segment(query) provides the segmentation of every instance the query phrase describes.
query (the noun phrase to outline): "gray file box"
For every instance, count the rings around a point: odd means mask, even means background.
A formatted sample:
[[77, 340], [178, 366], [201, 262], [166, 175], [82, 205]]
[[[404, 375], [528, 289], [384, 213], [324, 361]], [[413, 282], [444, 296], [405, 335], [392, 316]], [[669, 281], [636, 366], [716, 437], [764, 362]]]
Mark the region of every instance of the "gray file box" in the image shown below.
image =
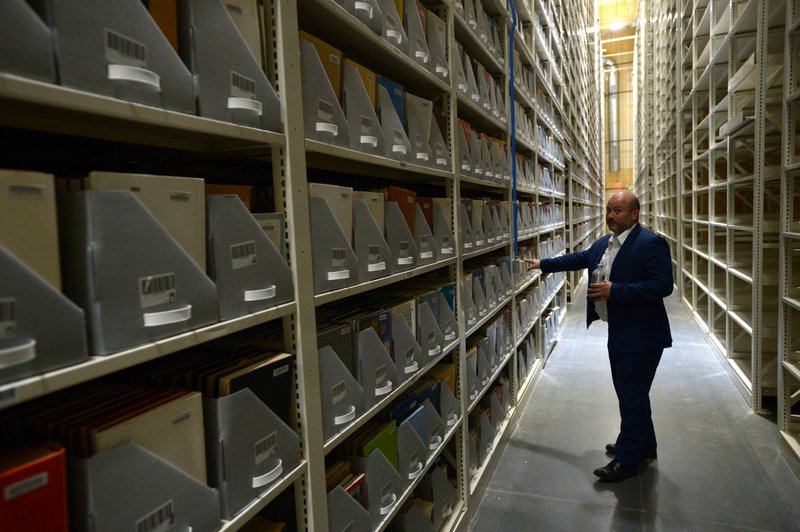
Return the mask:
[[394, 363], [374, 328], [370, 328], [358, 332], [358, 373], [357, 377], [364, 393], [365, 408], [368, 409], [388, 396], [398, 385], [397, 369]]
[[[477, 347], [477, 356], [478, 363], [477, 365], [478, 373], [482, 386], [485, 386], [489, 383], [485, 380], [491, 377], [492, 373], [498, 368], [498, 360], [494, 348], [488, 338], [484, 338]], [[491, 327], [485, 332], [489, 333], [492, 329]]]
[[0, 384], [17, 380], [63, 367], [87, 361], [87, 345], [84, 312], [37, 274], [4, 248], [0, 248], [0, 304]]
[[526, 356], [526, 364], [530, 372], [533, 367], [537, 357], [537, 353], [534, 335], [533, 336], [533, 332], [528, 338], [524, 344]]
[[219, 490], [221, 511], [224, 518], [231, 518], [299, 464], [300, 449], [298, 435], [256, 397], [250, 389], [244, 389], [231, 395], [215, 399], [205, 398], [203, 407], [208, 461], [209, 485]]
[[237, 195], [212, 195], [207, 197], [208, 223], [209, 273], [217, 285], [220, 319], [225, 320], [270, 308], [292, 300], [294, 292], [291, 269]]
[[502, 394], [502, 399], [501, 403], [506, 413], [509, 411], [512, 406], [512, 400], [510, 388], [510, 385], [508, 381], [503, 383]]
[[425, 429], [425, 439], [424, 443], [427, 449], [428, 456], [434, 453], [443, 445], [446, 433], [445, 424], [429, 399], [426, 399], [423, 404]]
[[242, 125], [274, 131], [282, 131], [281, 108], [277, 95], [261, 67], [259, 59], [254, 56], [225, 7], [219, 0], [182, 0], [178, 5], [179, 36], [181, 43], [181, 52], [195, 77], [198, 87], [198, 106], [200, 115]]
[[350, 286], [358, 282], [358, 261], [344, 233], [325, 199], [321, 197], [309, 197], [312, 240], [312, 253], [314, 269], [315, 287], [315, 293], [321, 293]]
[[444, 344], [443, 334], [432, 311], [427, 303], [423, 302], [417, 306], [418, 317], [417, 318], [418, 336], [419, 342], [422, 352], [422, 358], [426, 361], [424, 365], [428, 364], [441, 354]]
[[387, 530], [391, 532], [435, 532], [436, 530], [431, 522], [425, 515], [421, 508], [412, 501], [409, 501], [404, 509], [400, 511], [390, 524]]
[[465, 322], [465, 329], [468, 330], [476, 324], [479, 318], [478, 311], [471, 294], [471, 290], [468, 289], [466, 280], [462, 285], [462, 292], [459, 304], [461, 307]]
[[501, 240], [499, 239], [492, 215], [492, 207], [488, 202], [483, 205], [483, 211], [482, 218], [484, 231], [488, 247], [497, 243]]
[[329, 79], [324, 69], [315, 47], [312, 43], [300, 38], [300, 56], [303, 100], [305, 137], [314, 140], [343, 147], [349, 147], [348, 124]]
[[494, 277], [494, 284], [496, 292], [498, 298], [498, 302], [502, 301], [506, 297], [511, 295], [511, 289], [510, 282], [506, 285], [506, 281], [503, 276], [503, 268], [507, 268], [505, 264], [496, 267], [493, 273]]
[[461, 213], [459, 231], [459, 235], [463, 253], [468, 253], [475, 250], [475, 235], [473, 231], [471, 221], [465, 205], [462, 202], [459, 206]]
[[[477, 140], [479, 149], [478, 151], [481, 161], [481, 165], [480, 165], [484, 172], [484, 178], [494, 182], [498, 181], [495, 176], [493, 164], [489, 149], [490, 140], [484, 136]], [[473, 152], [473, 161], [475, 158], [475, 152]]]
[[445, 213], [439, 205], [433, 204], [433, 234], [438, 246], [440, 260], [455, 256], [455, 243], [449, 220], [450, 213]]
[[484, 411], [480, 414], [479, 423], [478, 454], [479, 462], [482, 465], [492, 452], [494, 443], [495, 430], [486, 411]]
[[433, 502], [432, 519], [434, 530], [440, 530], [444, 522], [452, 513], [456, 500], [456, 494], [455, 489], [448, 479], [446, 472], [439, 467], [434, 467], [432, 471], [424, 477], [419, 486], [415, 491], [415, 495], [419, 496], [425, 500]]
[[527, 375], [527, 368], [524, 355], [522, 349], [517, 349], [516, 354], [517, 362], [518, 382], [520, 387]]
[[[378, 84], [377, 89], [378, 93], [377, 98], [378, 112], [385, 139], [384, 145], [387, 157], [403, 161], [411, 160], [411, 144], [389, 93], [385, 86]], [[388, 0], [390, 3], [394, 0]]]
[[70, 505], [71, 529], [84, 531], [127, 530], [141, 530], [148, 526], [150, 530], [217, 530], [220, 525], [220, 508], [217, 492], [137, 444], [129, 442], [86, 459], [76, 459], [70, 463]]
[[508, 263], [504, 262], [499, 269], [499, 273], [502, 285], [505, 291], [505, 296], [508, 297], [512, 295], [514, 289]]
[[383, 38], [403, 53], [409, 56], [409, 44], [407, 35], [402, 21], [401, 14], [398, 14], [394, 0], [378, 0], [378, 4], [382, 13], [383, 21], [381, 34]]
[[501, 51], [498, 54], [498, 59], [501, 64], [504, 64], [504, 60], [502, 52], [503, 47], [500, 38], [498, 30], [498, 23], [492, 23], [490, 28], [491, 40], [492, 46], [495, 51]]
[[427, 42], [430, 54], [430, 60], [427, 66], [428, 70], [444, 81], [449, 84], [449, 71], [447, 51], [447, 27], [445, 22], [430, 10], [427, 14], [426, 30]]
[[474, 178], [482, 179], [486, 179], [484, 162], [481, 153], [481, 140], [480, 136], [476, 130], [472, 130], [469, 139], [469, 150], [471, 157]]
[[521, 312], [521, 308], [517, 306], [517, 311], [512, 313], [513, 327], [516, 333], [515, 341], [520, 340], [523, 332], [523, 327], [519, 316]]
[[460, 411], [460, 404], [445, 381], [441, 381], [439, 387], [439, 413], [441, 418], [444, 423], [446, 432], [451, 431], [458, 422]]
[[454, 341], [458, 334], [458, 327], [454, 312], [450, 307], [444, 294], [440, 292], [438, 295], [438, 323], [443, 335], [443, 341], [447, 344]]
[[502, 350], [498, 350], [497, 344], [499, 333], [499, 323], [495, 320], [486, 330], [487, 338], [483, 344], [483, 352], [489, 363], [493, 373], [499, 366], [501, 359]]
[[429, 125], [428, 142], [431, 150], [432, 164], [435, 168], [443, 170], [450, 170], [451, 166], [451, 161], [450, 152], [436, 120], [431, 120]]
[[478, 399], [482, 387], [477, 372], [477, 356], [473, 356], [471, 357], [467, 357], [467, 368], [466, 366], [467, 380], [468, 402], [471, 406], [471, 404]]
[[379, 449], [375, 449], [367, 458], [355, 457], [351, 458], [352, 468], [355, 473], [364, 473], [366, 477], [367, 495], [367, 510], [370, 515], [372, 525], [375, 529], [385, 516], [389, 514], [400, 500], [402, 482], [399, 474], [385, 457]]
[[[462, 61], [467, 83], [467, 94], [469, 99], [476, 105], [480, 105], [481, 100], [481, 96], [475, 75], [475, 71], [473, 70], [472, 61], [468, 54], [465, 51]], [[471, 0], [467, 0], [469, 3]]]
[[409, 42], [408, 54], [414, 61], [427, 69], [430, 69], [431, 59], [429, 48], [419, 11], [417, 7], [416, 1], [404, 2], [405, 14], [405, 25]]
[[418, 265], [420, 266], [438, 261], [440, 258], [440, 249], [437, 240], [435, 239], [419, 204], [415, 204], [415, 240], [418, 250]]
[[24, 0], [5, 0], [3, 7], [3, 16], [0, 20], [0, 50], [4, 50], [0, 57], [0, 71], [38, 80], [52, 83], [56, 81], [55, 61], [52, 33], [50, 29]]
[[490, 392], [490, 400], [491, 420], [494, 426], [495, 432], [499, 431], [505, 418], [506, 410], [500, 399], [496, 393]]
[[483, 288], [479, 279], [476, 276], [473, 280], [472, 294], [473, 301], [478, 311], [479, 318], [482, 318], [487, 315], [489, 309], [489, 305]]
[[[495, 226], [498, 238], [505, 240], [509, 239], [508, 219], [505, 213], [504, 202], [499, 202], [492, 205], [492, 216]], [[501, 213], [501, 208], [502, 210], [502, 216]]]
[[320, 384], [323, 422], [323, 436], [326, 442], [353, 422], [364, 410], [364, 392], [356, 380], [349, 372], [333, 349], [328, 346], [324, 346], [318, 349], [319, 361]]
[[46, 23], [52, 28], [55, 41], [59, 80], [62, 85], [104, 95], [190, 114], [196, 114], [194, 79], [151, 17], [143, 3], [126, 0], [88, 0], [80, 3], [55, 0], [32, 0], [28, 3], [39, 11]]
[[496, 289], [492, 266], [484, 268], [483, 284], [484, 292], [489, 308], [493, 309], [497, 307], [499, 299]]
[[477, 29], [476, 11], [475, 0], [464, 0], [464, 4], [465, 20], [470, 28], [474, 31]]
[[375, 220], [366, 201], [357, 199], [353, 201], [354, 231], [354, 241], [355, 253], [358, 260], [359, 282], [365, 282], [383, 277], [389, 274], [391, 270], [392, 253], [383, 235], [383, 231]]
[[[404, 96], [405, 100], [406, 117], [408, 138], [411, 144], [411, 155], [410, 160], [415, 163], [425, 166], [434, 166], [429, 142], [430, 128], [433, 118], [431, 101], [406, 92]], [[409, 5], [413, 4], [416, 9], [416, 3], [409, 1]]]
[[476, 367], [480, 390], [484, 390], [489, 385], [492, 374], [492, 366], [487, 358], [485, 348], [483, 350], [479, 347], [477, 351], [476, 360]]
[[383, 20], [382, 12], [378, 4], [377, 0], [336, 0], [336, 2], [361, 21], [371, 30], [376, 34], [381, 35]]
[[456, 159], [458, 167], [458, 173], [462, 176], [468, 176], [470, 177], [474, 175], [474, 170], [472, 158], [470, 151], [470, 146], [466, 131], [460, 124], [457, 128], [457, 140]]
[[105, 355], [208, 325], [217, 321], [217, 288], [190, 256], [156, 220], [132, 192], [126, 191], [87, 191], [64, 195], [59, 205], [59, 219], [64, 293], [85, 310], [87, 317], [91, 353]]
[[414, 268], [417, 264], [418, 250], [414, 239], [397, 202], [385, 202], [385, 233], [392, 256], [391, 267], [391, 273], [397, 273]]
[[370, 520], [370, 514], [349, 494], [342, 487], [338, 486], [329, 492], [327, 497], [328, 507], [328, 529], [332, 532], [371, 532], [373, 529]]
[[486, 78], [486, 70], [479, 62], [477, 66], [476, 81], [480, 100], [479, 104], [481, 108], [486, 114], [491, 115], [492, 107], [492, 100], [490, 92], [490, 86]]
[[426, 464], [428, 453], [426, 446], [407, 419], [400, 424], [397, 431], [398, 445], [398, 462], [399, 472], [401, 479], [401, 486], [404, 488], [413, 483], [421, 474]]
[[476, 25], [473, 29], [481, 42], [488, 48], [490, 39], [486, 13], [481, 0], [473, 0], [473, 4], [475, 12]]
[[342, 90], [343, 105], [348, 125], [349, 147], [367, 153], [381, 156], [385, 155], [385, 137], [379, 121], [368, 95], [359, 71], [352, 64], [347, 63], [343, 65]]
[[392, 354], [397, 372], [398, 385], [409, 379], [421, 369], [425, 365], [420, 346], [416, 339], [415, 335], [402, 315], [397, 315], [392, 317]]
[[463, 57], [457, 57], [455, 62], [456, 64], [456, 83], [457, 93], [463, 95], [468, 98], [470, 97], [470, 88], [468, 83], [468, 79], [466, 74], [463, 59]]

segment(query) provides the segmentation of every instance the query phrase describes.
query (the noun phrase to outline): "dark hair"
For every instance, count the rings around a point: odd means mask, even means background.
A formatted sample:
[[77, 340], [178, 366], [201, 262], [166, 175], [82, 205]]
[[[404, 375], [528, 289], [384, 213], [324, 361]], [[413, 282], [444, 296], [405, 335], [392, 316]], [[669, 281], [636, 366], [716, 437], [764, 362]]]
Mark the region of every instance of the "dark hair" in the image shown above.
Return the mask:
[[639, 210], [640, 208], [640, 202], [637, 196], [635, 195], [633, 195], [632, 205], [632, 209], [630, 210]]

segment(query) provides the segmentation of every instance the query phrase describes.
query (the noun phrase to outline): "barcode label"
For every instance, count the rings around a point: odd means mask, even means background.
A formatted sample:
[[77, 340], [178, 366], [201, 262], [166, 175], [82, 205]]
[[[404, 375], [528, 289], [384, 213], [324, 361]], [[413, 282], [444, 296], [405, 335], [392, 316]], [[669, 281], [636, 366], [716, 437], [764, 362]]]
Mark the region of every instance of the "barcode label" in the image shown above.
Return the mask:
[[161, 506], [145, 516], [139, 519], [136, 523], [136, 532], [164, 532], [170, 529], [174, 523], [174, 512], [173, 501], [170, 499]]
[[277, 432], [272, 432], [270, 435], [255, 443], [255, 464], [258, 465], [276, 455], [278, 450], [278, 443]]
[[334, 268], [342, 268], [346, 267], [346, 250], [343, 248], [331, 248], [331, 266]]
[[419, 150], [423, 149], [424, 141], [422, 135], [418, 134], [415, 134], [414, 137], [415, 147]]
[[0, 298], [0, 340], [12, 339], [16, 334], [16, 300], [12, 298]]
[[386, 369], [386, 365], [382, 365], [376, 369], [375, 376], [375, 383], [377, 387], [386, 380], [387, 376]]
[[4, 490], [4, 501], [8, 502], [9, 501], [47, 485], [49, 481], [49, 477], [48, 472], [43, 472], [8, 486]]
[[427, 247], [429, 243], [429, 239], [428, 235], [420, 235], [420, 241], [421, 247]]
[[396, 145], [400, 145], [404, 144], [404, 136], [402, 132], [398, 130], [394, 130], [393, 133], [394, 142], [392, 142]]
[[232, 262], [232, 266], [234, 270], [240, 269], [255, 264], [257, 260], [256, 246], [255, 241], [249, 241], [236, 244], [230, 246]]
[[380, 247], [376, 245], [369, 245], [368, 247], [369, 263], [380, 261]]
[[191, 193], [185, 192], [169, 192], [168, 196], [171, 201], [179, 202], [184, 203], [188, 203], [191, 199]]
[[332, 404], [335, 405], [345, 400], [347, 396], [347, 391], [345, 381], [341, 381], [332, 387], [331, 391], [332, 393]]
[[233, 71], [231, 71], [231, 95], [235, 97], [242, 97], [256, 99], [256, 83], [254, 80]]
[[410, 366], [414, 361], [415, 354], [415, 350], [412, 348], [406, 352], [405, 360], [406, 358], [406, 366]]
[[410, 245], [408, 241], [401, 241], [399, 246], [400, 256], [405, 257], [409, 255]]
[[171, 303], [175, 301], [176, 297], [176, 277], [174, 273], [167, 273], [165, 274], [139, 278], [140, 296], [141, 308], [147, 308], [167, 303]]
[[329, 123], [333, 122], [333, 112], [334, 108], [332, 103], [322, 99], [318, 99], [318, 112], [317, 114], [319, 119]]
[[360, 116], [361, 126], [361, 133], [367, 135], [372, 134], [374, 130], [374, 125], [373, 121], [370, 117], [364, 116]]
[[275, 377], [288, 373], [289, 369], [289, 365], [288, 364], [281, 367], [277, 368], [273, 371], [273, 377]]
[[9, 196], [13, 196], [37, 199], [44, 197], [44, 187], [39, 185], [17, 184], [10, 184], [8, 187], [7, 192]]
[[329, 55], [329, 61], [333, 64], [334, 64], [338, 65], [340, 62], [340, 58], [337, 54], [331, 53]]
[[112, 64], [119, 64], [138, 67], [142, 67], [146, 66], [147, 58], [147, 48], [142, 44], [119, 33], [106, 29], [106, 44], [105, 57], [108, 62]]

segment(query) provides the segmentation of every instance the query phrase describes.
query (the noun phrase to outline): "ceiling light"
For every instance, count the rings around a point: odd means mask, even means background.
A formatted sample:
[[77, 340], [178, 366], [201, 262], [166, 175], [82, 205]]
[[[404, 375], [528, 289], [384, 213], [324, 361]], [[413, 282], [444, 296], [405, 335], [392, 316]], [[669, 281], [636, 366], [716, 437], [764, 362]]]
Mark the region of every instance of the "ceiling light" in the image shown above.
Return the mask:
[[612, 31], [618, 31], [624, 28], [626, 24], [622, 21], [614, 21], [608, 28]]

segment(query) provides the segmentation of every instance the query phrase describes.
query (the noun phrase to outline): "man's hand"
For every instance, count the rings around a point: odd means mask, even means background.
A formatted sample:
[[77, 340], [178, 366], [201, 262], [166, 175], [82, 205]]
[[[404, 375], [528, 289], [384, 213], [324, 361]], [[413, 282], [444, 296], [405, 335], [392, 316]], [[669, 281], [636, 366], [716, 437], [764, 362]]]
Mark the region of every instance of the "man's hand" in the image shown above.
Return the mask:
[[611, 288], [612, 284], [609, 280], [602, 281], [604, 282], [589, 284], [587, 292], [587, 296], [590, 300], [594, 301], [598, 301], [609, 300], [611, 293]]
[[520, 260], [525, 263], [531, 265], [528, 269], [527, 271], [530, 271], [532, 269], [540, 269], [540, 260], [536, 259], [532, 259], [522, 258]]

